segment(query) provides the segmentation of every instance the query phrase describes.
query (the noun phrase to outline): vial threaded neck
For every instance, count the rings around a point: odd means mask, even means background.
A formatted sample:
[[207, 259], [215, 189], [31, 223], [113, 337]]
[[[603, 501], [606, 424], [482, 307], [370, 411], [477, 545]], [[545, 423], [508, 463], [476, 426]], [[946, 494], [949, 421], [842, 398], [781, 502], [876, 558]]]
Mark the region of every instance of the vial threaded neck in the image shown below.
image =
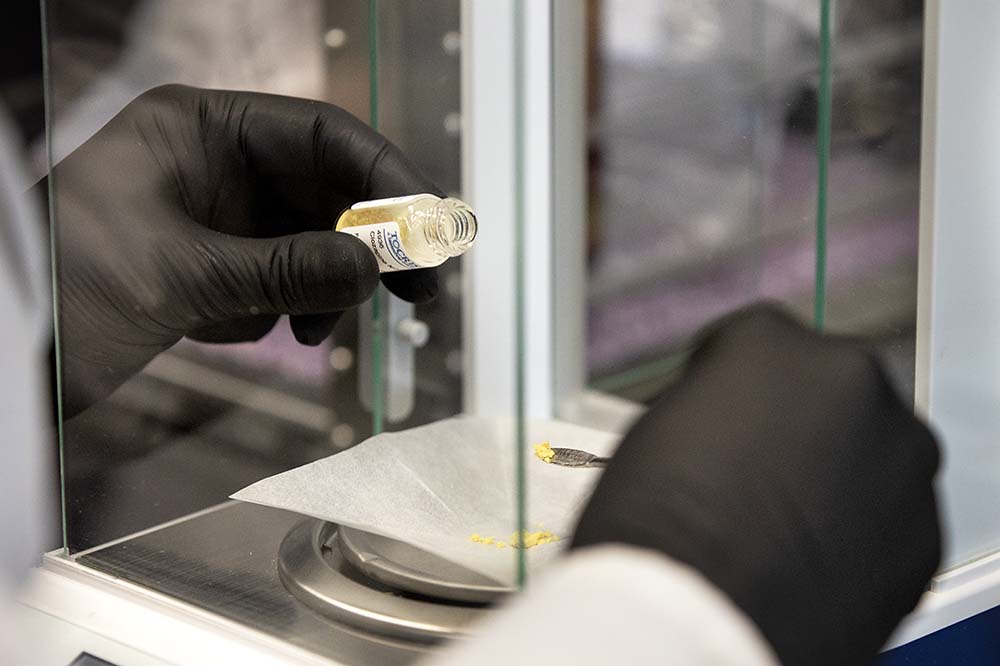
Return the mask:
[[435, 223], [427, 226], [428, 239], [438, 250], [451, 257], [461, 255], [473, 245], [477, 234], [477, 221], [474, 213], [470, 207], [460, 200], [452, 198], [443, 198], [436, 206], [437, 212]]

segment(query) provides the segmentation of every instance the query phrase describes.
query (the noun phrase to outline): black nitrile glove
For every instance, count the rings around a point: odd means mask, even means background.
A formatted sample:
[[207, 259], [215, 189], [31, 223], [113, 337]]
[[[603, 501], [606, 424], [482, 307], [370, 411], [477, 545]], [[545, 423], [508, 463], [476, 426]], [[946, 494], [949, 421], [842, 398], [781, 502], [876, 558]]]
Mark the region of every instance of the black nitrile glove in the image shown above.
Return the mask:
[[874, 358], [845, 340], [817, 335], [774, 308], [756, 308], [734, 315], [709, 331], [691, 358], [682, 379], [660, 396], [624, 439], [581, 517], [573, 542], [574, 549], [608, 541], [655, 549], [696, 569], [731, 598], [755, 622], [785, 665], [850, 665], [868, 663], [900, 621], [914, 607], [940, 560], [940, 536], [933, 484], [940, 456], [932, 434], [895, 395]]
[[[266, 335], [281, 314], [291, 314], [291, 326], [299, 342], [316, 345], [328, 336], [340, 312], [367, 300], [380, 279], [376, 261], [364, 244], [352, 236], [331, 231], [341, 210], [357, 201], [437, 190], [386, 139], [340, 108], [319, 102], [255, 93], [205, 90], [173, 85], [156, 88], [139, 97], [55, 168], [53, 176], [58, 236], [60, 321], [65, 414], [69, 417], [102, 398], [158, 354], [185, 336], [212, 342], [250, 341]], [[399, 297], [415, 302], [430, 300], [437, 291], [436, 272], [427, 269], [385, 275], [382, 281]]]

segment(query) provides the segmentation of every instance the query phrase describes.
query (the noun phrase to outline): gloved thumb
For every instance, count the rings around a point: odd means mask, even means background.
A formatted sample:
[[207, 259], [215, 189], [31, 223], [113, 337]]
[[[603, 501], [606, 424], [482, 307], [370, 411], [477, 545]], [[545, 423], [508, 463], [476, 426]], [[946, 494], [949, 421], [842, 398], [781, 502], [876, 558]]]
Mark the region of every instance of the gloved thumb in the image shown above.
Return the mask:
[[200, 290], [206, 297], [200, 300], [200, 313], [207, 324], [258, 315], [294, 315], [327, 313], [354, 307], [368, 299], [378, 284], [379, 272], [376, 260], [364, 243], [350, 235], [331, 231], [316, 231], [264, 239], [233, 236], [215, 233], [201, 248], [206, 259], [201, 262]]

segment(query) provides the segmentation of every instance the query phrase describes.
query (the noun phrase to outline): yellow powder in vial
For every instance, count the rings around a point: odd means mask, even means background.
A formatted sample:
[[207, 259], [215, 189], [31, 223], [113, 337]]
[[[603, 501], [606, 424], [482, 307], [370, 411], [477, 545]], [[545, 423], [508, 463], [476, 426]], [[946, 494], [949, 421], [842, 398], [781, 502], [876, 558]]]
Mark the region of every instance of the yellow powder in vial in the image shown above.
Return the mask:
[[534, 445], [534, 450], [536, 457], [537, 457], [544, 462], [550, 463], [555, 454], [548, 441]]

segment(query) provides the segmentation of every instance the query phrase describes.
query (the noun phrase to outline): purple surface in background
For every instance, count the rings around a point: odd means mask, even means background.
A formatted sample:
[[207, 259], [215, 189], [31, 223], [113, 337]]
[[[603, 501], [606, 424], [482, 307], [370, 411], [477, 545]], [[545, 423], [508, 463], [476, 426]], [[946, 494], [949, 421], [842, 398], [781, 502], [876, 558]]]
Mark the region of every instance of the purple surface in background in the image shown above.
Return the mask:
[[[588, 366], [591, 374], [623, 370], [646, 355], [675, 346], [708, 322], [746, 304], [764, 298], [788, 301], [811, 294], [814, 283], [815, 240], [814, 219], [811, 214], [782, 236], [757, 251], [749, 251], [723, 265], [678, 277], [666, 275], [661, 281], [628, 290], [613, 298], [588, 307]], [[827, 288], [849, 285], [863, 279], [876, 280], [880, 271], [903, 260], [917, 257], [917, 210], [913, 205], [883, 213], [875, 201], [870, 209], [870, 219], [841, 223], [831, 218], [827, 241]], [[772, 173], [765, 210], [809, 210], [802, 197], [815, 201], [815, 155], [810, 142], [790, 139]], [[872, 153], [859, 153], [840, 155], [831, 165], [831, 197], [872, 189], [872, 181], [889, 182], [898, 177]], [[632, 238], [615, 238], [613, 228], [604, 231], [602, 254], [605, 261], [628, 251]], [[671, 224], [664, 223], [660, 235], [672, 234]]]
[[[725, 266], [688, 281], [669, 281], [631, 292], [627, 295], [591, 310], [588, 323], [590, 340], [588, 360], [592, 370], [599, 372], [633, 360], [640, 350], [676, 344], [706, 323], [746, 304], [764, 298], [788, 301], [800, 295], [814, 282], [814, 250], [813, 239], [799, 239], [766, 249], [763, 271], [746, 260]], [[828, 247], [828, 284], [848, 283], [860, 277], [877, 273], [884, 265], [915, 256], [917, 243], [912, 218], [902, 218], [855, 226], [831, 235]]]

